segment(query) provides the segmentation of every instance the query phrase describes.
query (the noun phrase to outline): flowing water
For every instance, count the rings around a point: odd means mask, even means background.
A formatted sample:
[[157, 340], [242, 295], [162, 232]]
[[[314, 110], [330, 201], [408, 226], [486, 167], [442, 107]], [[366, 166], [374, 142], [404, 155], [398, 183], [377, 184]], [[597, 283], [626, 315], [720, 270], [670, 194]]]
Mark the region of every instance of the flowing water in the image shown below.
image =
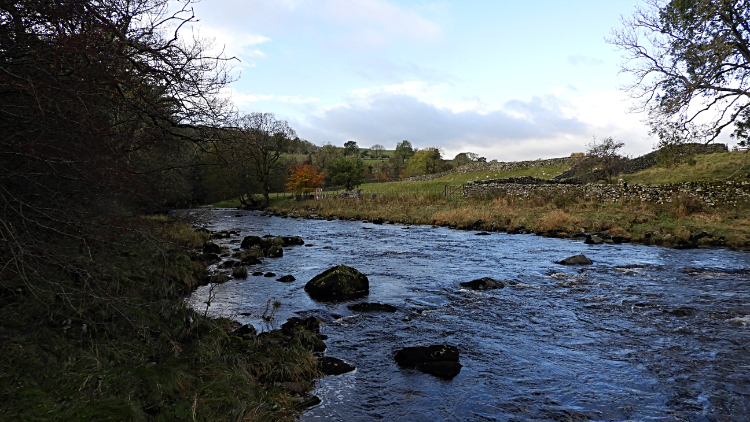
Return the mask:
[[[250, 270], [293, 275], [298, 281], [283, 284], [272, 278], [250, 276], [218, 285], [208, 314], [232, 317], [262, 330], [274, 329], [291, 316], [315, 316], [321, 320], [321, 333], [328, 335], [326, 354], [356, 365], [356, 372], [320, 379], [314, 392], [323, 402], [303, 414], [300, 420], [529, 421], [629, 420], [638, 421], [750, 421], [750, 254], [723, 250], [681, 250], [635, 245], [586, 245], [578, 241], [496, 233], [482, 237], [473, 232], [423, 226], [377, 225], [363, 222], [286, 219], [237, 210], [194, 211], [209, 230], [240, 230], [241, 235], [222, 241], [234, 249], [245, 235], [300, 235], [308, 245], [285, 248], [283, 258], [268, 258]], [[355, 313], [342, 304], [326, 304], [313, 301], [302, 289], [307, 280], [338, 263], [349, 265], [368, 275], [371, 293], [363, 301], [393, 304], [400, 309], [395, 313]], [[449, 381], [397, 366], [392, 355], [405, 346], [448, 344], [458, 346], [463, 367], [459, 375]], [[486, 277], [507, 282], [506, 288], [481, 292], [462, 289], [458, 283]], [[595, 264], [583, 267], [566, 267], [553, 262], [584, 252]], [[200, 287], [188, 301], [203, 312], [209, 287]], [[282, 303], [270, 324], [261, 318], [269, 298]]]

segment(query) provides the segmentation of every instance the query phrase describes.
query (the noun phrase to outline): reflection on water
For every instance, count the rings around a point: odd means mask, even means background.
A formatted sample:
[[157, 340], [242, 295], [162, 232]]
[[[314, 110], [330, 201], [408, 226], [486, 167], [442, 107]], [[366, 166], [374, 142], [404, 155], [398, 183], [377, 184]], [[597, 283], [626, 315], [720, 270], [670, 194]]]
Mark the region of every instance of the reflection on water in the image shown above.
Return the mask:
[[[310, 246], [286, 247], [283, 258], [268, 259], [250, 270], [293, 275], [298, 281], [282, 284], [273, 278], [251, 277], [218, 285], [209, 313], [233, 317], [262, 330], [274, 329], [291, 316], [315, 316], [323, 321], [321, 332], [329, 336], [327, 354], [346, 360], [359, 368], [353, 373], [321, 379], [315, 392], [324, 402], [304, 414], [301, 420], [518, 420], [596, 420], [723, 421], [746, 420], [750, 414], [750, 254], [721, 250], [679, 250], [633, 245], [586, 245], [581, 242], [524, 235], [494, 234], [480, 237], [468, 232], [422, 226], [376, 225], [362, 222], [286, 219], [233, 210], [200, 211], [203, 223], [211, 230], [239, 229], [242, 236], [220, 241], [235, 249], [243, 235], [300, 235]], [[395, 313], [354, 313], [345, 304], [321, 304], [310, 299], [302, 288], [307, 281], [324, 270], [338, 264], [350, 265], [369, 275], [371, 289], [367, 301], [393, 304], [400, 309]], [[392, 356], [401, 347], [449, 343], [460, 348], [463, 370], [450, 382], [397, 366]], [[507, 282], [508, 288], [479, 292], [462, 289], [458, 283], [486, 276]], [[584, 268], [559, 266], [553, 262], [582, 252], [595, 262]], [[268, 300], [274, 298], [282, 302], [275, 320], [267, 323], [260, 318]], [[203, 311], [208, 287], [202, 287], [188, 300]]]

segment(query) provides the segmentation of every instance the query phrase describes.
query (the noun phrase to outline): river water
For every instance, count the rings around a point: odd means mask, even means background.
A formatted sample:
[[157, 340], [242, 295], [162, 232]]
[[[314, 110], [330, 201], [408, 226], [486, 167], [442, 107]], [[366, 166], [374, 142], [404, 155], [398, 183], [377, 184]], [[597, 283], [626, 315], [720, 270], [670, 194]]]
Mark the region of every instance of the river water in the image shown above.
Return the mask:
[[[321, 333], [328, 335], [326, 354], [356, 365], [356, 372], [320, 379], [314, 392], [323, 402], [303, 414], [300, 420], [529, 421], [631, 420], [636, 421], [750, 421], [750, 254], [723, 250], [678, 250], [637, 245], [586, 245], [580, 241], [498, 233], [478, 237], [475, 232], [425, 226], [379, 225], [357, 221], [322, 221], [264, 216], [256, 212], [218, 209], [191, 211], [204, 227], [212, 230], [240, 230], [240, 236], [218, 241], [236, 249], [244, 235], [300, 235], [308, 245], [285, 248], [283, 258], [268, 258], [250, 270], [293, 275], [298, 281], [283, 284], [272, 278], [251, 276], [218, 285], [208, 314], [231, 317], [262, 330], [272, 330], [292, 316], [314, 316], [322, 320]], [[338, 263], [349, 265], [368, 275], [371, 290], [365, 301], [392, 304], [400, 309], [395, 313], [353, 313], [343, 304], [326, 304], [313, 301], [303, 290], [306, 281]], [[463, 368], [450, 382], [397, 366], [392, 356], [402, 347], [450, 343], [458, 347]], [[483, 277], [506, 281], [506, 288], [481, 292], [462, 289], [458, 283]], [[595, 264], [583, 267], [566, 267], [553, 262], [584, 252]], [[209, 287], [201, 287], [188, 301], [203, 312]], [[271, 323], [261, 318], [269, 299], [282, 303]]]

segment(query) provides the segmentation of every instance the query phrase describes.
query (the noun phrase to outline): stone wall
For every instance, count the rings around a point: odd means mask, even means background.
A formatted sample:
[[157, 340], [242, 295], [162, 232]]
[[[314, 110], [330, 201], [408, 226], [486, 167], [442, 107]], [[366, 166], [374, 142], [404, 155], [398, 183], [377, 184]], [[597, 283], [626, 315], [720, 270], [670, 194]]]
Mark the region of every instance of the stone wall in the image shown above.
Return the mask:
[[[658, 164], [659, 155], [663, 153], [661, 149], [638, 157], [625, 160], [616, 172], [619, 174], [632, 174], [652, 167]], [[711, 144], [689, 143], [675, 147], [675, 156], [683, 156], [699, 154], [708, 154], [728, 152], [727, 144]], [[572, 178], [576, 178], [577, 182], [581, 183], [595, 182], [606, 177], [606, 173], [602, 170], [591, 172], [591, 174], [575, 175], [581, 171], [573, 166], [568, 170], [553, 178], [557, 180]]]
[[539, 194], [554, 196], [561, 195], [579, 195], [584, 198], [601, 202], [636, 202], [667, 203], [672, 202], [677, 196], [694, 197], [711, 206], [720, 205], [731, 206], [750, 201], [750, 182], [696, 182], [662, 185], [654, 185], [620, 184], [614, 185], [592, 184], [574, 184], [564, 181], [546, 181], [542, 179], [526, 178], [513, 178], [471, 182], [467, 183], [464, 187], [464, 197], [470, 197], [480, 195], [494, 196], [501, 195], [511, 195], [527, 198], [532, 195]]
[[511, 171], [524, 168], [533, 168], [556, 165], [574, 165], [583, 159], [583, 157], [564, 157], [560, 158], [513, 162], [477, 162], [454, 168], [444, 172], [426, 175], [408, 177], [398, 180], [403, 181], [429, 181], [454, 173], [459, 173], [464, 174], [479, 171]]

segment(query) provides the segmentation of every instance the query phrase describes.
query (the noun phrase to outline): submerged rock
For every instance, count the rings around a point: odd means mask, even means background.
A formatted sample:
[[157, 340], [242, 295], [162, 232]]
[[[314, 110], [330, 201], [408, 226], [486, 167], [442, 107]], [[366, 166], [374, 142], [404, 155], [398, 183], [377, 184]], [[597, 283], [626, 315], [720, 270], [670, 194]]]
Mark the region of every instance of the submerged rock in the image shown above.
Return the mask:
[[351, 310], [357, 312], [395, 312], [398, 310], [395, 306], [387, 304], [373, 303], [363, 302], [346, 306]]
[[257, 271], [252, 273], [252, 276], [263, 276], [264, 274], [264, 273], [260, 271]]
[[296, 280], [296, 279], [294, 276], [290, 275], [285, 275], [287, 276], [283, 276], [278, 279], [277, 280], [277, 281], [282, 282], [292, 282]]
[[459, 351], [455, 346], [447, 345], [432, 345], [434, 346], [407, 347], [397, 352], [394, 357], [399, 366], [406, 367], [410, 367], [435, 376], [446, 379], [451, 379], [457, 375], [463, 366], [459, 363]]
[[341, 265], [331, 268], [316, 276], [305, 285], [305, 290], [313, 299], [325, 302], [349, 300], [361, 297], [367, 295], [369, 291], [369, 281], [367, 277], [356, 269], [344, 265]]
[[255, 265], [262, 264], [262, 262], [259, 258], [252, 256], [245, 256], [240, 262], [244, 265]]
[[593, 262], [582, 254], [569, 257], [561, 261], [555, 262], [562, 265], [591, 265]]
[[504, 284], [493, 279], [488, 277], [477, 279], [472, 281], [459, 283], [462, 287], [469, 288], [475, 290], [484, 290], [502, 288], [504, 287]]

